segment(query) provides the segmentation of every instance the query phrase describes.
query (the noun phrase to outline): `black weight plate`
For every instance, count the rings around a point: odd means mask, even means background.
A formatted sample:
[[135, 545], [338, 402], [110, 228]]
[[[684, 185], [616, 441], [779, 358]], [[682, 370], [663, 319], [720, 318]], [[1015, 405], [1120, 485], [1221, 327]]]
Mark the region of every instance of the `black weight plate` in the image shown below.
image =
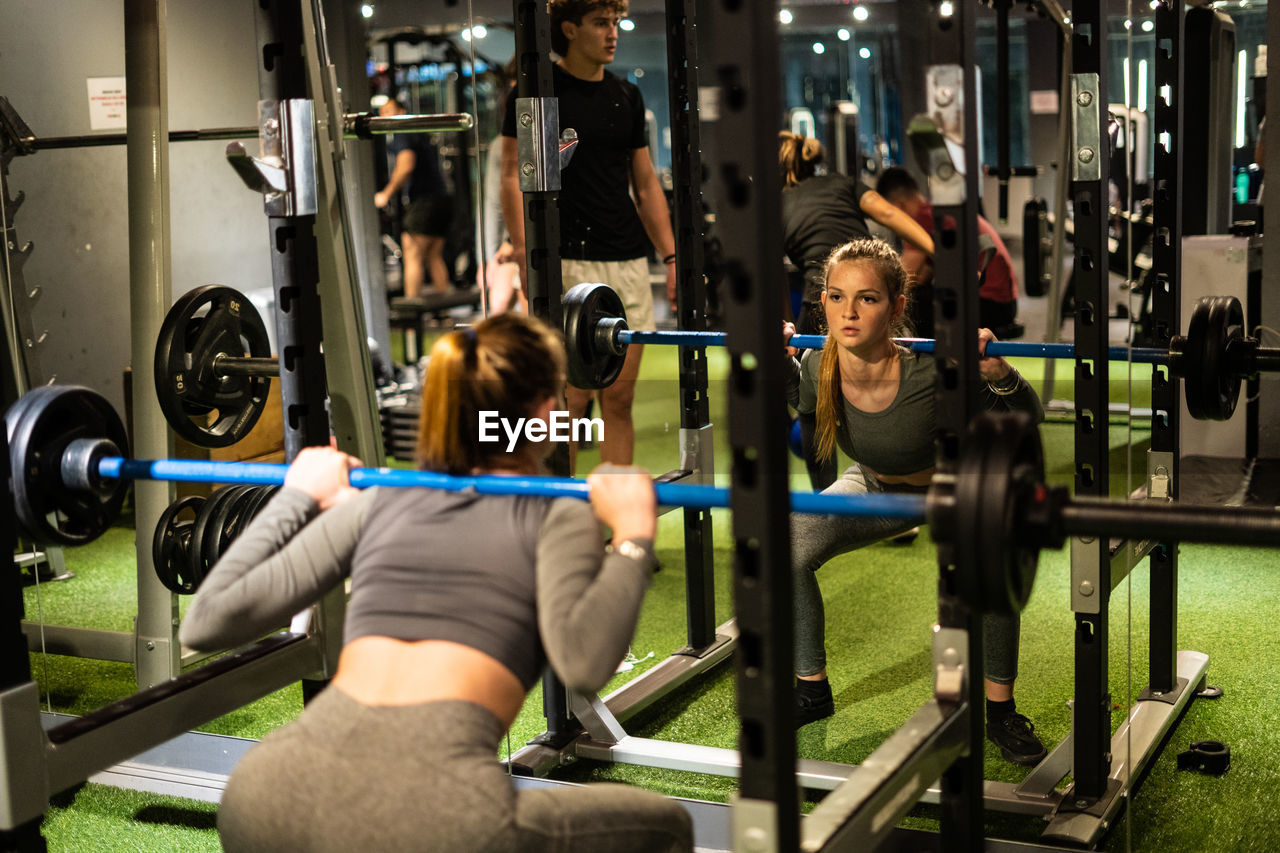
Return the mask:
[[155, 360], [155, 384], [160, 407], [176, 433], [199, 447], [226, 447], [240, 440], [251, 430], [264, 409], [271, 380], [263, 377], [217, 375], [212, 362], [220, 355], [237, 358], [270, 356], [269, 340], [262, 319], [246, 297], [234, 289], [216, 284], [196, 288], [178, 299], [165, 318], [157, 342]]
[[596, 328], [602, 319], [625, 318], [625, 308], [620, 298], [608, 285], [600, 283], [579, 283], [565, 293], [562, 302], [564, 316], [569, 385], [583, 389], [598, 389], [607, 387], [615, 381], [623, 368], [626, 356], [599, 350], [597, 344]]
[[1184, 393], [1189, 414], [1197, 420], [1228, 420], [1234, 412], [1239, 396], [1241, 377], [1230, 373], [1227, 356], [1227, 348], [1230, 341], [1243, 337], [1243, 308], [1236, 298], [1219, 296], [1200, 298], [1189, 322], [1185, 352]]
[[202, 506], [195, 520], [189, 545], [189, 578], [197, 586], [202, 582], [208, 568], [203, 559], [205, 544], [210, 538], [217, 538], [218, 532], [214, 518], [220, 504], [228, 498], [233, 487], [228, 486], [215, 490]]
[[220, 490], [223, 495], [210, 515], [209, 525], [202, 540], [199, 556], [203, 570], [202, 577], [215, 565], [221, 554], [222, 550], [229, 541], [227, 530], [233, 519], [237, 502], [255, 487], [244, 485], [236, 485]]
[[125, 480], [106, 481], [101, 489], [91, 492], [67, 489], [62, 482], [61, 460], [68, 445], [77, 438], [108, 439], [116, 445], [122, 456], [127, 456], [128, 444], [124, 426], [108, 401], [98, 393], [80, 386], [45, 386], [26, 393], [5, 415], [12, 475], [11, 490], [16, 518], [25, 535], [38, 544], [80, 545], [92, 541], [105, 532], [119, 515], [129, 486]]
[[1028, 491], [1044, 482], [1043, 454], [1038, 431], [1024, 413], [984, 414], [976, 416], [970, 427], [956, 480], [954, 530], [958, 536], [977, 537], [973, 548], [978, 564], [961, 568], [981, 578], [983, 612], [1018, 613], [1023, 609], [1030, 596], [1037, 569], [1039, 548], [1020, 544], [1017, 534], [1019, 508], [1029, 501]]
[[1043, 252], [1043, 243], [1045, 216], [1047, 205], [1043, 198], [1032, 198], [1025, 203], [1023, 214], [1023, 244], [1024, 272], [1022, 278], [1026, 295], [1032, 297], [1040, 297], [1045, 295], [1045, 282], [1043, 276], [1043, 267], [1045, 260]]
[[239, 494], [229, 499], [223, 510], [225, 517], [218, 540], [217, 551], [209, 562], [210, 568], [218, 560], [238, 534], [243, 525], [247, 522], [246, 512], [251, 504], [256, 500], [260, 486], [243, 486]]
[[205, 502], [204, 498], [197, 496], [189, 496], [173, 502], [159, 517], [153, 538], [152, 559], [157, 576], [166, 588], [177, 594], [191, 594], [195, 592], [195, 585], [191, 580], [189, 570], [189, 547], [195, 519], [179, 519], [182, 513], [189, 511], [198, 516], [199, 510]]
[[261, 486], [258, 490], [253, 501], [246, 510], [246, 515], [241, 521], [239, 527], [241, 531], [247, 527], [252, 521], [262, 510], [278, 490], [277, 486]]

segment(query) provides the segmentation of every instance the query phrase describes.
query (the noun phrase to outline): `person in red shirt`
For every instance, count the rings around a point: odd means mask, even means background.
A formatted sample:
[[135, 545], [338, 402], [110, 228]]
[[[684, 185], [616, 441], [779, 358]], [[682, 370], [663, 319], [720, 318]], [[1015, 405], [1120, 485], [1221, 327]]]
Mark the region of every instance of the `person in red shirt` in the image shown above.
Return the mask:
[[[1024, 333], [1024, 327], [1016, 321], [1018, 288], [1010, 254], [997, 232], [985, 218], [978, 216], [980, 256], [979, 269], [980, 327], [991, 329], [999, 339], [1018, 338]], [[921, 192], [917, 183], [910, 173], [899, 167], [891, 167], [883, 172], [877, 182], [876, 190], [881, 196], [913, 218], [932, 236], [934, 230], [934, 219], [931, 205]], [[914, 281], [912, 303], [917, 312], [911, 319], [914, 333], [924, 337], [933, 337], [932, 294], [933, 260], [909, 245], [904, 245], [902, 255], [904, 266]]]

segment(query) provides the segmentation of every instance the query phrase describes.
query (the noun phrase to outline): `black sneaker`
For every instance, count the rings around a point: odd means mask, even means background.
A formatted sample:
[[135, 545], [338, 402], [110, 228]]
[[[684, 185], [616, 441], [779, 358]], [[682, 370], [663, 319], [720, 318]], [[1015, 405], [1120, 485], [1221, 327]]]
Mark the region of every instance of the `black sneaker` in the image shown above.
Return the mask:
[[827, 691], [817, 694], [801, 690], [797, 688], [795, 692], [796, 702], [796, 727], [798, 728], [821, 719], [831, 717], [834, 713], [834, 700], [828, 684]]
[[988, 739], [1000, 748], [1003, 758], [1008, 761], [1022, 765], [1035, 765], [1045, 757], [1046, 749], [1034, 732], [1034, 726], [1027, 717], [1015, 711], [990, 717], [987, 722], [986, 731]]

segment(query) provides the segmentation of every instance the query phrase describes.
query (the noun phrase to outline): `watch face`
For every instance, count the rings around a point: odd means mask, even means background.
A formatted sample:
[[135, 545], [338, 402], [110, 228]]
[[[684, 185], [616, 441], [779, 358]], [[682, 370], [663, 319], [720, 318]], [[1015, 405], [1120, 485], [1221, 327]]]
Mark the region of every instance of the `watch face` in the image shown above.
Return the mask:
[[632, 559], [641, 560], [645, 558], [646, 554], [645, 549], [631, 540], [625, 540], [616, 546], [617, 553]]

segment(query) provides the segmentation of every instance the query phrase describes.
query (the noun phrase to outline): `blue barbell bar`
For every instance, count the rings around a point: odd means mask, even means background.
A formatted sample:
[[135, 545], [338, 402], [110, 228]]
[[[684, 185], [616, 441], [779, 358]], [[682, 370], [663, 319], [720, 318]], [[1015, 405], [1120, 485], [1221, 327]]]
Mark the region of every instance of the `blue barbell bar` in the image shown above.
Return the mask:
[[[455, 492], [473, 488], [480, 494], [524, 495], [589, 499], [589, 488], [585, 480], [559, 477], [479, 476], [455, 476], [428, 471], [379, 468], [354, 468], [349, 473], [351, 486], [360, 489], [377, 486], [392, 487], [422, 487]], [[283, 485], [288, 466], [283, 464], [188, 460], [145, 460], [106, 456], [97, 461], [97, 473], [101, 478], [255, 485]], [[898, 494], [832, 495], [808, 492], [791, 492], [791, 510], [799, 513], [924, 520], [926, 499], [922, 495]], [[658, 504], [703, 509], [730, 507], [730, 492], [727, 488], [697, 484], [655, 483]]]
[[[704, 331], [643, 331], [624, 329], [617, 332], [617, 340], [623, 344], [650, 344], [701, 347], [726, 345], [727, 333]], [[1075, 357], [1075, 345], [1066, 343], [996, 341], [988, 344], [986, 353], [991, 356], [1070, 359]], [[1166, 364], [1172, 359], [1168, 350], [1156, 348], [1133, 348], [1114, 346], [1108, 349], [1108, 359], [1114, 361], [1131, 361], [1137, 363]], [[824, 346], [827, 338], [823, 335], [796, 334], [790, 338], [789, 345], [801, 349], [819, 349]], [[920, 338], [897, 338], [896, 342], [916, 352], [931, 353], [935, 350], [935, 340]]]

